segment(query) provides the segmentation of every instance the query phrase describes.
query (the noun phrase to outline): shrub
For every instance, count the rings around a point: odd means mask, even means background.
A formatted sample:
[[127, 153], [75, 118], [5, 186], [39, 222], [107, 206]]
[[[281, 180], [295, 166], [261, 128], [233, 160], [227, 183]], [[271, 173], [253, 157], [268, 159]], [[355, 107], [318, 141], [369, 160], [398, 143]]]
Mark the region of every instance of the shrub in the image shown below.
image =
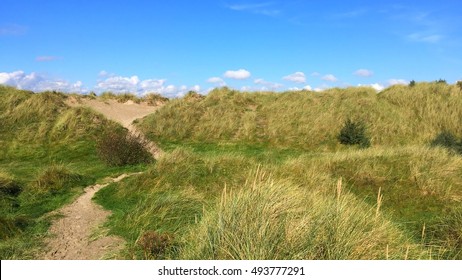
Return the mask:
[[414, 87], [416, 84], [415, 80], [411, 80], [409, 84], [409, 87]]
[[461, 91], [462, 89], [462, 81], [457, 81], [456, 85], [458, 86]]
[[132, 134], [125, 130], [115, 130], [104, 133], [102, 136], [97, 142], [97, 151], [99, 156], [104, 162], [110, 166], [117, 166], [132, 165], [151, 162], [153, 159], [147, 148], [147, 142], [140, 137]]
[[366, 125], [362, 122], [355, 122], [348, 118], [345, 122], [337, 138], [341, 144], [348, 145], [358, 145], [362, 148], [370, 147], [370, 138], [366, 134]]
[[448, 131], [443, 131], [434, 138], [431, 143], [431, 146], [440, 146], [451, 150], [457, 153], [462, 154], [462, 141], [457, 139], [455, 135]]
[[153, 231], [148, 231], [143, 233], [141, 237], [138, 239], [137, 244], [143, 249], [146, 259], [163, 259], [168, 249], [172, 245], [173, 241], [173, 237], [169, 234], [165, 233], [160, 233]]
[[441, 79], [434, 81], [439, 84], [447, 84], [447, 81], [444, 79]]

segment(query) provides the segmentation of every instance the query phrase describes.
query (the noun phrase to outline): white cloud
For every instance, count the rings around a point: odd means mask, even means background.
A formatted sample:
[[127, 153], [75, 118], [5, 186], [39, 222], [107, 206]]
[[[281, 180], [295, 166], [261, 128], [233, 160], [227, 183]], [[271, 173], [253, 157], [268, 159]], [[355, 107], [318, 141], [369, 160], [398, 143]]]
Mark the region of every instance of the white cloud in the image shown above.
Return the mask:
[[406, 37], [411, 41], [417, 42], [432, 43], [436, 43], [440, 42], [443, 38], [443, 36], [438, 34], [430, 34], [416, 33], [412, 33], [414, 34], [410, 34]]
[[374, 84], [369, 85], [373, 88], [378, 91], [382, 91], [385, 87], [382, 85], [378, 83], [374, 83]]
[[[154, 92], [160, 94], [164, 95], [168, 97], [177, 97], [183, 94], [187, 91], [187, 87], [185, 86], [178, 87], [174, 85], [166, 85], [166, 79], [152, 79], [140, 80], [137, 75], [129, 77], [117, 76], [110, 76], [103, 80], [99, 81], [95, 87], [95, 91], [99, 92], [110, 91], [116, 93], [133, 93], [139, 95], [143, 95]], [[99, 73], [102, 74], [108, 74], [106, 73]]]
[[156, 92], [160, 89], [162, 89], [166, 80], [164, 79], [148, 79], [140, 82], [138, 86], [138, 92], [141, 92], [141, 94], [144, 94], [152, 92]]
[[254, 82], [256, 84], [261, 85], [263, 86], [262, 90], [266, 90], [270, 89], [271, 90], [275, 90], [280, 88], [284, 86], [283, 85], [279, 83], [277, 83], [266, 81], [263, 79], [255, 79]]
[[240, 69], [238, 70], [229, 70], [224, 73], [224, 77], [227, 78], [241, 80], [249, 78], [251, 75], [252, 74], [248, 71], [244, 69]]
[[212, 77], [206, 80], [208, 81], [206, 82], [210, 83], [217, 84], [217, 85], [223, 87], [221, 86], [226, 86], [226, 84], [224, 80], [222, 78], [218, 77]]
[[391, 85], [397, 85], [399, 84], [406, 85], [410, 83], [406, 80], [402, 79], [390, 79], [389, 81], [388, 79], [388, 84]]
[[0, 28], [0, 36], [17, 36], [25, 34], [27, 30], [27, 27], [25, 26], [20, 25], [16, 24], [8, 24], [6, 25], [1, 25]]
[[295, 73], [288, 75], [284, 77], [283, 76], [283, 80], [285, 80], [297, 83], [304, 83], [306, 82], [306, 78], [304, 73], [302, 72], [295, 72]]
[[369, 84], [365, 85], [361, 84], [358, 84], [358, 86], [370, 87], [374, 89], [379, 92], [383, 90], [384, 88], [385, 90], [385, 86], [381, 85], [383, 84], [376, 83], [372, 83], [374, 84]]
[[191, 87], [191, 91], [192, 90], [196, 92], [200, 92], [201, 88], [199, 85], [194, 85], [196, 86]]
[[100, 77], [105, 77], [109, 75], [109, 73], [107, 71], [103, 70], [101, 70], [98, 75]]
[[324, 76], [320, 79], [331, 82], [334, 82], [338, 81], [338, 80], [335, 76], [331, 74], [328, 74]]
[[64, 80], [58, 79], [50, 78], [44, 75], [34, 72], [27, 74], [23, 71], [9, 72], [11, 73], [4, 72], [0, 73], [0, 84], [3, 84], [16, 87], [16, 88], [21, 89], [30, 90], [38, 92], [53, 90], [67, 92], [76, 92], [83, 93], [88, 91], [84, 88], [83, 83], [79, 81], [72, 83]]
[[53, 56], [39, 56], [34, 59], [38, 62], [45, 62], [57, 60], [61, 59], [61, 57]]
[[138, 88], [140, 81], [138, 77], [136, 76], [129, 77], [113, 76], [115, 77], [110, 77], [98, 83], [95, 88], [99, 91], [110, 91], [116, 93], [134, 92], [138, 92]]
[[249, 12], [257, 14], [261, 14], [267, 16], [275, 16], [279, 15], [281, 11], [277, 9], [270, 7], [274, 4], [272, 3], [269, 2], [265, 3], [245, 4], [241, 4], [227, 5], [227, 9], [228, 8], [235, 11], [245, 12]]
[[297, 91], [306, 90], [311, 91], [313, 90], [311, 86], [307, 85], [302, 88], [296, 87], [291, 87], [287, 89], [290, 91]]
[[373, 76], [373, 72], [369, 70], [365, 69], [358, 69], [358, 70], [354, 72], [354, 75], [362, 77], [369, 77]]

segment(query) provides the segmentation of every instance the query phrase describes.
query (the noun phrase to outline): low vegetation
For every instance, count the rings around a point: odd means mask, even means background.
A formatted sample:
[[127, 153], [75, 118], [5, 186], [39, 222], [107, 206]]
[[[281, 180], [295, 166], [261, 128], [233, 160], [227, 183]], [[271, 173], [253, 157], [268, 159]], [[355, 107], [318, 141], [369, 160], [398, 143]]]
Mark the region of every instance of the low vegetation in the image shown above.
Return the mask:
[[[155, 113], [138, 122], [138, 126], [150, 139], [159, 143], [165, 152], [157, 161], [132, 167], [111, 166], [98, 158], [97, 141], [113, 124], [102, 118], [92, 122], [98, 115], [85, 110], [70, 109], [65, 106], [34, 119], [48, 119], [48, 124], [31, 124], [34, 133], [6, 130], [15, 137], [1, 139], [8, 147], [0, 163], [0, 193], [3, 205], [0, 222], [3, 239], [0, 249], [3, 258], [26, 258], [32, 254], [24, 248], [39, 241], [28, 238], [46, 230], [48, 220], [42, 216], [76, 195], [86, 183], [127, 168], [146, 170], [143, 173], [109, 185], [96, 194], [95, 200], [113, 213], [106, 224], [110, 233], [123, 237], [128, 244], [116, 257], [130, 259], [462, 259], [461, 215], [462, 211], [462, 157], [458, 151], [462, 142], [462, 93], [460, 87], [437, 81], [432, 83], [415, 83], [411, 86], [397, 85], [378, 93], [368, 88], [331, 89], [320, 93], [307, 91], [278, 93], [268, 92], [239, 92], [227, 88], [215, 89], [206, 96], [191, 92], [182, 98], [169, 101]], [[20, 91], [0, 104], [3, 118], [35, 94]], [[31, 191], [42, 176], [51, 182], [63, 180], [62, 188], [37, 194]], [[17, 143], [35, 143], [36, 151]], [[52, 100], [66, 98], [58, 94], [48, 93]], [[73, 160], [63, 162], [64, 148]], [[56, 170], [57, 179], [53, 176], [45, 176], [48, 170]], [[38, 211], [33, 199], [40, 200], [42, 209]], [[84, 121], [74, 123], [70, 120], [78, 117]], [[71, 138], [66, 135], [80, 131]], [[84, 149], [79, 143], [87, 144]]]
[[36, 257], [51, 220], [50, 212], [59, 208], [81, 194], [83, 187], [91, 184], [103, 178], [116, 175], [126, 171], [136, 171], [145, 169], [142, 164], [128, 167], [110, 167], [97, 157], [96, 140], [106, 132], [122, 127], [87, 108], [69, 108], [65, 103], [67, 96], [61, 93], [53, 92], [36, 93], [14, 89], [10, 87], [0, 86], [0, 237], [0, 259], [28, 259]]
[[147, 144], [141, 137], [134, 135], [125, 129], [117, 129], [103, 133], [101, 137], [97, 140], [97, 144], [96, 146], [98, 155], [104, 162], [110, 166], [118, 166], [133, 165], [152, 162], [154, 160], [148, 151]]

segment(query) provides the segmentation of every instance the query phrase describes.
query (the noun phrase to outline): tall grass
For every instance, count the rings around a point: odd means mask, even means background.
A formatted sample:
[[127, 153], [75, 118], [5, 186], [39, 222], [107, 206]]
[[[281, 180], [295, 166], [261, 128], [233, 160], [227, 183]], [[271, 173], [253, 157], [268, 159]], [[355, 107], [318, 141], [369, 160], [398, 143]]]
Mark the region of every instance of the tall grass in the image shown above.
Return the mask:
[[[362, 203], [346, 192], [335, 195], [312, 191], [307, 192], [306, 189], [286, 181], [274, 181], [257, 170], [253, 181], [248, 182], [238, 191], [230, 192], [225, 189], [217, 206], [212, 210], [207, 212], [197, 227], [193, 229], [185, 242], [186, 247], [182, 252], [181, 258], [206, 259], [368, 259], [404, 259], [407, 251], [407, 257], [420, 258], [426, 251], [422, 248], [409, 244], [398, 228], [381, 216], [377, 216], [375, 209]], [[408, 253], [411, 246], [412, 252]]]
[[462, 135], [460, 123], [462, 116], [462, 92], [457, 86], [438, 83], [418, 83], [414, 87], [394, 86], [378, 93], [369, 88], [360, 88], [330, 89], [321, 93], [304, 91], [277, 93], [263, 92], [251, 93], [234, 91], [227, 88], [215, 89], [203, 98], [186, 98], [171, 101], [140, 124], [142, 130], [153, 138], [167, 141], [236, 142], [267, 143], [273, 146], [299, 148], [322, 151], [339, 149], [337, 136], [344, 121], [349, 119], [367, 120], [367, 126], [373, 145], [390, 146], [429, 143], [443, 128], [457, 135]]
[[36, 93], [0, 86], [0, 238], [0, 259], [34, 258], [40, 247], [40, 243], [50, 223], [50, 216], [44, 215], [64, 205], [81, 193], [83, 187], [107, 176], [127, 171], [142, 170], [146, 168], [139, 165], [127, 168], [115, 167], [108, 167], [97, 157], [95, 141], [103, 132], [121, 128], [121, 126], [88, 109], [80, 108], [69, 108], [65, 103], [66, 95], [56, 92]]

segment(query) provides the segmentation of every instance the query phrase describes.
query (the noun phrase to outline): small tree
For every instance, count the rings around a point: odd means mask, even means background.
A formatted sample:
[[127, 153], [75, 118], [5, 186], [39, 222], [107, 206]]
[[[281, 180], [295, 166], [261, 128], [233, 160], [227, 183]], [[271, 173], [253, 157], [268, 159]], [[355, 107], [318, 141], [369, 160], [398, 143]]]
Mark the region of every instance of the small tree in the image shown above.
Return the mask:
[[415, 80], [411, 80], [409, 84], [409, 87], [414, 87], [416, 84]]
[[355, 122], [348, 118], [345, 122], [340, 132], [337, 137], [340, 143], [346, 145], [359, 145], [359, 147], [364, 148], [370, 147], [370, 138], [366, 134], [366, 125], [362, 122]]

